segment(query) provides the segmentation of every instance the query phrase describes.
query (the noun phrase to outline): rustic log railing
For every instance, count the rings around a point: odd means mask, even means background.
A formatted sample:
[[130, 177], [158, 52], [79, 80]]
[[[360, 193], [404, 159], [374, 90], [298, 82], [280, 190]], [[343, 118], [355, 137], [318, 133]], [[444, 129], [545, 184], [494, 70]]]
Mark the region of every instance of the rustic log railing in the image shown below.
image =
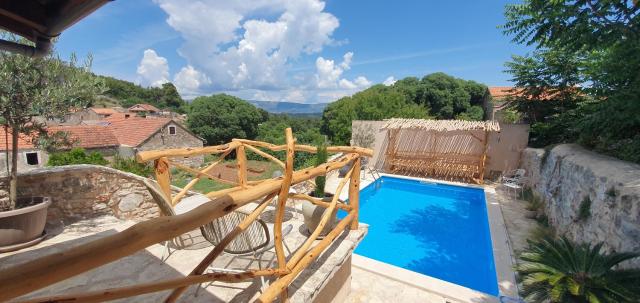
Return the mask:
[[[270, 302], [279, 296], [281, 302], [288, 302], [288, 287], [301, 271], [305, 269], [348, 227], [353, 230], [358, 228], [360, 161], [361, 156], [372, 156], [373, 150], [358, 147], [332, 146], [327, 148], [327, 152], [344, 153], [341, 157], [316, 167], [293, 171], [293, 160], [296, 152], [318, 152], [315, 147], [295, 144], [291, 129], [286, 129], [286, 145], [275, 145], [263, 142], [238, 139], [224, 145], [190, 149], [175, 149], [141, 152], [136, 156], [139, 162], [154, 161], [156, 178], [163, 192], [175, 206], [200, 179], [207, 178], [233, 185], [233, 187], [206, 194], [212, 200], [184, 214], [156, 218], [138, 223], [123, 231], [85, 244], [0, 271], [0, 301], [10, 300], [128, 256], [151, 245], [170, 240], [219, 218], [252, 201], [262, 200], [250, 215], [216, 245], [208, 255], [186, 277], [142, 283], [134, 285], [79, 293], [66, 294], [25, 300], [18, 302], [99, 302], [135, 296], [165, 290], [174, 289], [164, 302], [175, 302], [188, 286], [211, 281], [240, 282], [263, 276], [274, 276], [274, 280], [255, 302]], [[222, 253], [224, 248], [255, 221], [277, 194], [277, 202], [274, 232], [277, 267], [267, 269], [252, 269], [237, 273], [216, 272], [203, 274], [207, 267]], [[290, 198], [303, 199], [328, 209], [311, 236], [287, 260], [283, 249], [282, 226], [286, 202]], [[339, 185], [335, 197], [329, 202], [302, 194], [289, 194], [289, 187], [351, 164], [351, 168]], [[247, 180], [246, 151], [255, 153], [283, 167], [286, 171], [282, 177], [255, 181]], [[221, 163], [235, 149], [238, 172], [238, 182], [227, 181], [209, 174], [212, 168]], [[170, 159], [206, 154], [220, 155], [218, 159], [200, 170], [187, 167]], [[194, 174], [194, 178], [179, 193], [171, 197], [171, 166]], [[330, 218], [330, 214], [336, 207], [349, 213], [323, 239], [315, 243]], [[349, 181], [349, 204], [339, 200], [339, 193]], [[274, 151], [286, 151], [286, 161], [284, 162], [258, 148]]]

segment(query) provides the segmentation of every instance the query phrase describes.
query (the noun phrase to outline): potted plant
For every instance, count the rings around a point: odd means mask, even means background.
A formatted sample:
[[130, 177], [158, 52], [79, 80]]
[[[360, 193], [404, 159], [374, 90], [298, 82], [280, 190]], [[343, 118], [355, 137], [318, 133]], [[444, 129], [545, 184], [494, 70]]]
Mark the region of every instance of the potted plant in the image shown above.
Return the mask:
[[[45, 125], [32, 118], [38, 116], [45, 119], [54, 118], [62, 119], [73, 109], [82, 108], [89, 104], [95, 96], [104, 91], [104, 85], [102, 81], [89, 72], [90, 58], [82, 65], [78, 65], [75, 56], [71, 56], [69, 62], [63, 62], [57, 57], [50, 54], [41, 58], [35, 58], [0, 50], [0, 115], [5, 137], [5, 156], [7, 160], [7, 174], [9, 178], [9, 197], [0, 203], [0, 251], [16, 249], [35, 243], [42, 238], [47, 208], [52, 203], [48, 197], [18, 197], [18, 177], [19, 139], [31, 140], [35, 144], [47, 141], [44, 137], [49, 137]], [[31, 43], [6, 35], [1, 38], [13, 40], [18, 43]]]
[[[310, 233], [314, 231], [319, 224], [326, 210], [326, 208], [316, 205], [308, 201], [303, 201], [302, 206], [302, 211], [305, 225]], [[315, 190], [309, 194], [312, 196], [321, 199], [326, 202], [330, 202], [333, 195], [325, 194], [325, 188], [326, 176], [317, 176], [315, 179]], [[317, 146], [317, 151], [315, 159], [315, 166], [321, 165], [327, 162], [328, 156], [326, 147], [323, 143], [322, 145]], [[328, 233], [335, 227], [337, 211], [337, 207], [332, 213], [328, 223], [325, 226], [320, 234], [322, 237]]]

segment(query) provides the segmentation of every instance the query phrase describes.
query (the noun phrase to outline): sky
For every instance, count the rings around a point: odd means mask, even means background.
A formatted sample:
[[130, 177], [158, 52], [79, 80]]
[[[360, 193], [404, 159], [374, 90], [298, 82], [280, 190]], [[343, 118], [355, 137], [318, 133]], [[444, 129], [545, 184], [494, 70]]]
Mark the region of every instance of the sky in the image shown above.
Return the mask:
[[197, 96], [226, 93], [250, 100], [285, 101], [307, 103], [330, 102], [380, 83], [387, 85], [408, 76], [422, 77], [430, 73], [441, 72], [493, 86], [509, 86], [509, 75], [504, 72], [504, 64], [514, 54], [523, 54], [529, 51], [526, 47], [514, 44], [498, 28], [504, 21], [504, 6], [517, 0], [453, 0], [447, 1], [425, 0], [366, 1], [350, 0], [270, 0], [236, 1], [214, 0], [121, 0], [110, 2], [63, 33], [55, 47], [64, 59], [74, 52], [78, 57], [93, 56], [93, 72], [134, 82], [143, 86], [159, 86], [166, 82], [173, 82], [184, 99], [191, 99]]

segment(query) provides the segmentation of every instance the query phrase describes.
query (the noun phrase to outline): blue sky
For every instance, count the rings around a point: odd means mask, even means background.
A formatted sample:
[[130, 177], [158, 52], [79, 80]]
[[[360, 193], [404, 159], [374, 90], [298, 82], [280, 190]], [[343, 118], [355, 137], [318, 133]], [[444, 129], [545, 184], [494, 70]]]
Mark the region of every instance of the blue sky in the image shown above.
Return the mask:
[[496, 27], [504, 22], [504, 5], [513, 1], [492, 0], [486, 1], [422, 1], [286, 0], [224, 1], [218, 0], [187, 1], [183, 0], [120, 0], [109, 3], [62, 34], [56, 47], [63, 58], [74, 52], [81, 57], [91, 52], [94, 58], [93, 70], [98, 73], [135, 82], [144, 86], [159, 85], [167, 81], [173, 82], [185, 98], [224, 92], [248, 99], [303, 102], [328, 102], [378, 83], [389, 83], [408, 76], [422, 77], [427, 74], [441, 71], [461, 78], [474, 80], [492, 86], [509, 85], [509, 75], [504, 73], [504, 63], [513, 54], [524, 54], [526, 47], [514, 44]]

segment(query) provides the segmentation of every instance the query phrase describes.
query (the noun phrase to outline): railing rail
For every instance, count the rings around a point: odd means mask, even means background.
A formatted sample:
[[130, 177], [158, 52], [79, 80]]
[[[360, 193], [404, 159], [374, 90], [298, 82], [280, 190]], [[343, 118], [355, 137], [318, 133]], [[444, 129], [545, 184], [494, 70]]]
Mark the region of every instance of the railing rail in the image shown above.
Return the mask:
[[[330, 152], [340, 152], [345, 154], [337, 159], [318, 166], [297, 171], [293, 171], [293, 161], [296, 151], [317, 152], [315, 147], [296, 144], [291, 129], [286, 129], [286, 145], [275, 145], [258, 141], [235, 139], [228, 144], [194, 149], [178, 149], [140, 152], [137, 156], [139, 162], [154, 161], [156, 178], [163, 191], [175, 206], [201, 178], [220, 179], [207, 173], [222, 162], [235, 149], [237, 157], [238, 182], [232, 182], [235, 187], [207, 193], [212, 200], [184, 214], [156, 218], [138, 223], [123, 231], [85, 244], [0, 271], [0, 301], [13, 299], [130, 255], [151, 245], [170, 240], [227, 214], [244, 205], [263, 198], [253, 212], [223, 239], [212, 250], [187, 277], [150, 282], [103, 290], [30, 299], [22, 302], [98, 302], [123, 298], [170, 289], [174, 289], [165, 302], [175, 302], [189, 285], [210, 281], [241, 282], [261, 276], [273, 276], [275, 280], [256, 302], [270, 302], [279, 296], [282, 302], [288, 301], [287, 288], [299, 273], [306, 268], [348, 226], [352, 229], [358, 229], [360, 156], [372, 156], [372, 150], [358, 147], [338, 146], [326, 148]], [[219, 273], [203, 274], [206, 269], [222, 252], [229, 243], [259, 217], [269, 203], [277, 194], [278, 199], [274, 229], [277, 267], [269, 269], [251, 269], [238, 273]], [[328, 209], [317, 227], [303, 245], [294, 252], [287, 262], [283, 248], [281, 231], [286, 202], [289, 197], [304, 199]], [[302, 194], [288, 194], [290, 186], [344, 167], [351, 164], [351, 168], [338, 187], [338, 194], [329, 202]], [[254, 181], [247, 180], [246, 150], [256, 153], [285, 168], [284, 177]], [[200, 170], [190, 168], [169, 159], [195, 156], [205, 154], [221, 154], [218, 159]], [[175, 197], [171, 197], [171, 166], [194, 174], [194, 178]], [[349, 212], [327, 236], [316, 244], [317, 237], [330, 219], [329, 215], [336, 207]], [[286, 162], [282, 161], [262, 151], [258, 147], [274, 151], [286, 151]], [[349, 182], [349, 205], [339, 200], [339, 193]]]

